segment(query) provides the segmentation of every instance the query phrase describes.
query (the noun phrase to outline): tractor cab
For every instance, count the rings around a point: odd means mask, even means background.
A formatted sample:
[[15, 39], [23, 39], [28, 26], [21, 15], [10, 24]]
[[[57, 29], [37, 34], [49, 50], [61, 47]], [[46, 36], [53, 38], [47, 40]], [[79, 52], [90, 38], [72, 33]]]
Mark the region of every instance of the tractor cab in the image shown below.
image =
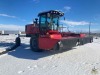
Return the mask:
[[59, 27], [59, 18], [63, 16], [65, 14], [63, 12], [55, 10], [49, 10], [51, 11], [43, 12], [42, 12], [38, 14], [39, 18], [39, 28], [40, 32], [46, 31], [47, 32], [49, 30], [54, 31], [58, 31]]

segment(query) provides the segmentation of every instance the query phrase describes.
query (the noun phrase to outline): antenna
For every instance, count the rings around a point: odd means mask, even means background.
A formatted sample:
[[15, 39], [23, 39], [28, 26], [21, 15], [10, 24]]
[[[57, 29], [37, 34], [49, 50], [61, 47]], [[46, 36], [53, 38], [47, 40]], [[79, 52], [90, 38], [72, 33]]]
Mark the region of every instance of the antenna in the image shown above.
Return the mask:
[[62, 33], [63, 31], [63, 23], [62, 25]]
[[66, 18], [64, 16], [64, 20], [66, 20]]
[[69, 31], [70, 33], [69, 29], [69, 26], [67, 26], [68, 33]]
[[91, 21], [89, 24], [89, 35], [90, 37], [91, 29], [90, 31], [91, 25]]

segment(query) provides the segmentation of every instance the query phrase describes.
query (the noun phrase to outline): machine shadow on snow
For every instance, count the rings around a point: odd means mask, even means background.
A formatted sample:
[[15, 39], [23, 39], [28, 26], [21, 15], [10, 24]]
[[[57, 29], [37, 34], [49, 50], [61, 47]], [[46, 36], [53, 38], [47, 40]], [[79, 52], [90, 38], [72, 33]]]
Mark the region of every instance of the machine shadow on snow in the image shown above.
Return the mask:
[[37, 60], [41, 58], [45, 57], [56, 54], [63, 53], [63, 52], [68, 51], [74, 49], [74, 48], [67, 49], [65, 50], [56, 51], [50, 50], [52, 51], [48, 50], [50, 51], [37, 52], [34, 52], [30, 49], [29, 45], [25, 44], [21, 44], [21, 46], [20, 46], [14, 50], [8, 53], [8, 54], [18, 58], [26, 59]]
[[11, 43], [1, 42], [0, 43], [0, 47], [9, 47], [13, 45], [15, 44], [10, 42]]

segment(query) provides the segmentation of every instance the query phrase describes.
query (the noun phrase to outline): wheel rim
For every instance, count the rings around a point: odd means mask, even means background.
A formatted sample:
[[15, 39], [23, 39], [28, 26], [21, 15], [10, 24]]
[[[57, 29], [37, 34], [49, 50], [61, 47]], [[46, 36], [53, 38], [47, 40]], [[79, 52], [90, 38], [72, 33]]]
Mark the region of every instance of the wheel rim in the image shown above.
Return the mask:
[[32, 47], [35, 49], [37, 49], [38, 45], [37, 47], [37, 41], [38, 40], [34, 39], [32, 41]]

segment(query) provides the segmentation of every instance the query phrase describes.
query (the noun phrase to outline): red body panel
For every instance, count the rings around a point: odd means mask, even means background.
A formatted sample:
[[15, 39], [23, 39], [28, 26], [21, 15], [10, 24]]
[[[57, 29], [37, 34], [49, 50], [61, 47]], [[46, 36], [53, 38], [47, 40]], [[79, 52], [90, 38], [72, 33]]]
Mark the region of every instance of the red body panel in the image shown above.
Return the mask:
[[58, 41], [62, 39], [61, 34], [47, 34], [47, 36], [41, 37], [39, 37], [39, 48], [42, 49], [48, 50], [53, 48]]
[[49, 30], [48, 33], [51, 34], [61, 34], [56, 30]]
[[81, 39], [82, 38], [87, 36], [84, 34], [80, 34]]
[[55, 39], [53, 39], [46, 37], [40, 37], [39, 40], [39, 48], [42, 49], [48, 50], [52, 49], [59, 40]]
[[86, 35], [81, 33], [81, 34], [72, 33], [68, 32], [61, 32], [63, 38], [64, 37], [80, 37], [81, 38], [86, 37]]
[[39, 33], [39, 28], [35, 26], [37, 25], [33, 24], [29, 24], [27, 25], [26, 26], [26, 31], [25, 29], [26, 34], [32, 34]]
[[50, 37], [52, 39], [56, 39], [60, 40], [62, 38], [61, 34], [51, 34]]

